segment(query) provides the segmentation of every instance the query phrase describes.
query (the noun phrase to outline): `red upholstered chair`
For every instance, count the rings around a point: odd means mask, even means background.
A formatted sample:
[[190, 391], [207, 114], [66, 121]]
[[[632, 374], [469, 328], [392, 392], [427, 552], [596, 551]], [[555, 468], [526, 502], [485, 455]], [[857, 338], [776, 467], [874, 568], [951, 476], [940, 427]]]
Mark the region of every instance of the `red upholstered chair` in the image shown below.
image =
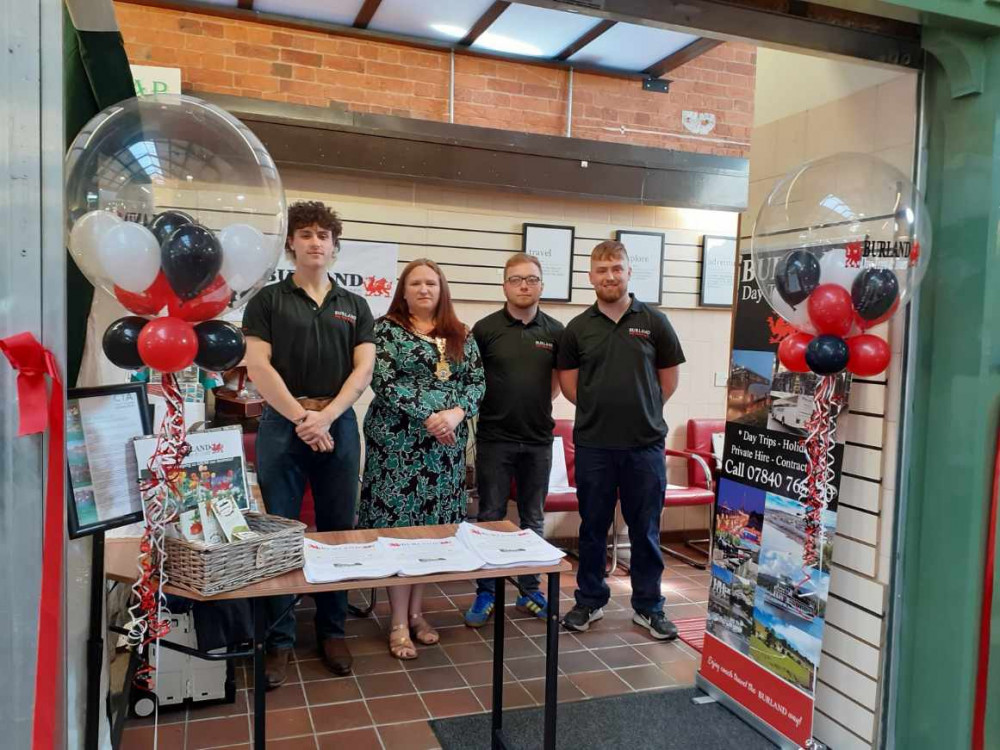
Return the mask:
[[705, 560], [700, 560], [665, 546], [661, 547], [664, 552], [699, 569], [705, 569], [711, 557], [711, 542], [714, 523], [715, 481], [716, 463], [712, 448], [712, 435], [725, 431], [725, 420], [689, 419], [687, 425], [685, 450], [666, 449], [665, 453], [668, 459], [672, 457], [685, 459], [687, 464], [687, 482], [684, 486], [668, 485], [664, 500], [664, 508], [691, 506], [710, 506], [709, 538], [685, 541], [685, 545], [705, 554]]
[[[311, 488], [307, 482], [300, 513], [300, 520], [308, 526], [315, 526], [315, 515], [314, 502]], [[243, 441], [244, 451], [247, 462], [252, 463], [256, 468], [256, 453], [255, 446], [257, 433], [253, 432], [243, 432]]]
[[[568, 485], [576, 489], [575, 470], [575, 445], [573, 441], [573, 435], [574, 421], [567, 419], [556, 419], [553, 432], [554, 436], [562, 438], [567, 471]], [[544, 505], [544, 512], [579, 512], [579, 501], [576, 492], [562, 493], [550, 493], [546, 497]], [[609, 546], [612, 551], [610, 566], [605, 570], [609, 573], [617, 568], [618, 560], [617, 530], [618, 526], [616, 513], [612, 531], [614, 541]]]
[[[574, 424], [573, 420], [563, 419], [557, 419], [553, 431], [554, 437], [562, 437], [569, 486], [575, 488], [575, 446], [573, 440], [573, 430]], [[551, 493], [547, 495], [544, 505], [544, 512], [578, 512], [579, 505], [576, 493]]]

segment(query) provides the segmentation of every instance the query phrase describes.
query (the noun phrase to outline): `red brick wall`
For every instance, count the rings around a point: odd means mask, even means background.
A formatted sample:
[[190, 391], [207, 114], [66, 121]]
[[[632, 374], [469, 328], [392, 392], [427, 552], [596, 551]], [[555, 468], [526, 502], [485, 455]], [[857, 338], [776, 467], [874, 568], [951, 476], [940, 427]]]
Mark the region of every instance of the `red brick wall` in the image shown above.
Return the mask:
[[[184, 92], [228, 94], [317, 106], [339, 106], [355, 111], [437, 120], [448, 120], [449, 57], [447, 53], [324, 33], [299, 31], [263, 24], [115, 2], [116, 13], [131, 63], [180, 67]], [[748, 156], [753, 102], [755, 50], [751, 45], [726, 43], [669, 74], [671, 89], [668, 95], [642, 91], [639, 81], [580, 73], [574, 73], [572, 134], [577, 137], [732, 156]], [[565, 134], [568, 72], [564, 70], [466, 55], [455, 55], [455, 123], [556, 135]], [[681, 124], [683, 110], [714, 114], [717, 127], [704, 138], [694, 138]]]

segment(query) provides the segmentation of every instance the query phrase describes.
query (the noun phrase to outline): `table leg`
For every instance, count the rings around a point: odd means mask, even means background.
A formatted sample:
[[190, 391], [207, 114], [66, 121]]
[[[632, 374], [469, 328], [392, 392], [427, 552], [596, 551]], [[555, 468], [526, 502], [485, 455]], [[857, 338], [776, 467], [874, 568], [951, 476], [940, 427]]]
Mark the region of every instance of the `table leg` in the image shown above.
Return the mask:
[[556, 746], [558, 655], [560, 584], [560, 573], [548, 573], [548, 614], [546, 626], [546, 652], [544, 718], [544, 750], [554, 750]]
[[491, 745], [493, 750], [500, 750], [505, 747], [502, 732], [504, 670], [505, 608], [505, 578], [498, 577], [494, 579], [495, 587], [494, 633], [493, 654], [492, 699], [492, 718]]
[[256, 597], [252, 599], [253, 615], [254, 643], [253, 655], [254, 677], [254, 750], [265, 750], [266, 689], [265, 674], [266, 620], [264, 608], [264, 598]]

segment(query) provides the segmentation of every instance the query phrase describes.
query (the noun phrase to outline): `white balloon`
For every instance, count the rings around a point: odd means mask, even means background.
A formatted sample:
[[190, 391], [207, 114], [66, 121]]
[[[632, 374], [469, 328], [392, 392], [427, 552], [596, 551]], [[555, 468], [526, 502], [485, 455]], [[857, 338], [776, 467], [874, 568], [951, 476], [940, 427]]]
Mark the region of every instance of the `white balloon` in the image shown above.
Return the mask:
[[861, 273], [861, 268], [847, 267], [846, 262], [846, 251], [843, 247], [826, 251], [820, 259], [820, 284], [835, 284], [844, 288], [850, 293], [855, 278]]
[[238, 293], [245, 291], [253, 286], [267, 274], [275, 262], [280, 251], [278, 244], [254, 227], [246, 224], [233, 224], [224, 228], [218, 235], [223, 252], [223, 262], [221, 273], [231, 290]]
[[76, 220], [70, 232], [69, 247], [72, 257], [84, 275], [96, 286], [100, 286], [104, 274], [99, 255], [99, 249], [107, 233], [113, 228], [124, 223], [117, 215], [105, 210], [95, 210], [87, 213]]
[[141, 224], [130, 222], [123, 222], [107, 231], [99, 247], [98, 254], [103, 270], [104, 276], [117, 286], [129, 292], [140, 293], [146, 290], [154, 281], [161, 268], [160, 257], [160, 245], [151, 231]]

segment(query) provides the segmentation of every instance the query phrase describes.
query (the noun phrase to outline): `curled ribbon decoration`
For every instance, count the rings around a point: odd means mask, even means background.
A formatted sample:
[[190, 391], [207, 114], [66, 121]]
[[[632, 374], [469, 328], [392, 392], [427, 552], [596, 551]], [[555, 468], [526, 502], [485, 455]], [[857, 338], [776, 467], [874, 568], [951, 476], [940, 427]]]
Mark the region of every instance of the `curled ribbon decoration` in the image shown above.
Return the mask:
[[[138, 559], [139, 577], [132, 587], [134, 602], [129, 609], [130, 621], [126, 626], [128, 643], [135, 648], [142, 648], [169, 633], [170, 614], [166, 607], [163, 589], [168, 580], [165, 570], [165, 533], [167, 524], [173, 520], [179, 511], [176, 481], [183, 460], [190, 453], [190, 446], [187, 442], [183, 411], [183, 399], [173, 374], [163, 373], [162, 387], [166, 405], [166, 412], [155, 449], [147, 464], [150, 476], [139, 486], [143, 499], [145, 526]], [[148, 689], [154, 668], [148, 662], [136, 672], [135, 681]]]
[[796, 583], [796, 589], [801, 590], [810, 579], [810, 568], [821, 567], [825, 536], [822, 515], [836, 496], [834, 463], [833, 452], [836, 444], [835, 435], [837, 418], [844, 404], [844, 397], [836, 394], [836, 376], [822, 376], [815, 391], [813, 412], [805, 424], [807, 435], [804, 441], [807, 463], [806, 477], [797, 483], [795, 489], [805, 506], [805, 536], [803, 552], [802, 578]]
[[[33, 750], [52, 750], [55, 741], [58, 679], [60, 674], [59, 649], [52, 645], [61, 643], [61, 590], [64, 529], [65, 459], [63, 386], [57, 363], [53, 354], [42, 346], [32, 334], [25, 332], [0, 340], [0, 349], [14, 370], [18, 371], [19, 437], [41, 433], [49, 428], [49, 439], [43, 528], [42, 569], [36, 654], [35, 696], [32, 739]], [[52, 381], [51, 396], [46, 393], [46, 376]]]

